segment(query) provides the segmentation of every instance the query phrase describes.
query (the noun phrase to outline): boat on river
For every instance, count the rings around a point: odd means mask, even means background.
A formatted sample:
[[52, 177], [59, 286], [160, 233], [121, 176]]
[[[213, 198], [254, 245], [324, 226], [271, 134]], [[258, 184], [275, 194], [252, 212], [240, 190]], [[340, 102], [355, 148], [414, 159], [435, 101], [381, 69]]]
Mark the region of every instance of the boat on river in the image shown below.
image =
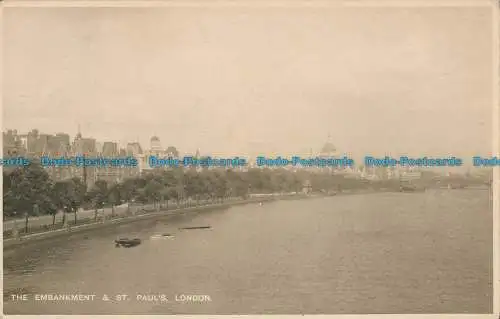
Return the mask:
[[425, 188], [419, 187], [413, 186], [415, 185], [401, 185], [400, 188], [400, 192], [425, 192]]
[[212, 227], [210, 226], [195, 226], [193, 227], [183, 227], [178, 229], [183, 230], [199, 229], [209, 229]]
[[413, 186], [403, 185], [400, 186], [400, 191], [403, 192], [413, 192], [417, 189]]
[[122, 239], [115, 240], [115, 246], [118, 247], [124, 247], [128, 248], [136, 246], [140, 244], [141, 244], [141, 239], [137, 238], [130, 239], [126, 238], [120, 238]]
[[166, 234], [168, 233], [164, 234], [160, 234], [151, 236], [151, 239], [169, 239], [174, 238], [174, 236], [170, 234]]

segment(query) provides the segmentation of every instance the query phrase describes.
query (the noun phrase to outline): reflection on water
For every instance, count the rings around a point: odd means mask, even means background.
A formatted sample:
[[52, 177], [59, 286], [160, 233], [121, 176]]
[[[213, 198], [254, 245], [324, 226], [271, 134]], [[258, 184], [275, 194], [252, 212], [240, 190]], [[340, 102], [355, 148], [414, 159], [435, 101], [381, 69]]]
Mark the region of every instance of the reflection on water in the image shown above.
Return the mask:
[[[283, 201], [262, 205], [250, 205], [196, 214], [186, 214], [162, 220], [148, 220], [101, 230], [73, 234], [68, 238], [45, 241], [35, 249], [22, 249], [4, 259], [5, 294], [62, 293], [95, 294], [99, 298], [88, 302], [7, 301], [4, 312], [11, 314], [143, 314], [154, 314], [307, 313], [487, 313], [492, 311], [492, 216], [488, 193], [481, 191], [433, 191], [419, 194], [376, 194], [332, 197], [298, 201]], [[114, 240], [119, 237], [142, 238], [142, 244], [132, 248], [114, 248]], [[168, 296], [169, 302], [135, 300], [138, 293]], [[210, 295], [211, 302], [178, 301], [186, 295]], [[101, 301], [104, 294], [111, 296], [126, 294], [130, 301]], [[210, 224], [211, 229], [183, 230], [178, 228]], [[162, 240], [150, 237], [167, 233], [173, 235], [172, 239]]]

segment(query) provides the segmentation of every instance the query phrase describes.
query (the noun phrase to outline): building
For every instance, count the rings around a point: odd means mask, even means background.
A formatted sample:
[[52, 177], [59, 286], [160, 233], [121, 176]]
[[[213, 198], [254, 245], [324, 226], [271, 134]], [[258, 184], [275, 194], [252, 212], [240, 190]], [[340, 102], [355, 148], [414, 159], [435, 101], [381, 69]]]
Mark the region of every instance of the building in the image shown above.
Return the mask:
[[335, 157], [337, 154], [337, 150], [336, 148], [331, 141], [331, 138], [329, 134], [327, 142], [324, 144], [319, 155], [322, 158], [328, 158]]
[[66, 156], [70, 155], [71, 151], [70, 138], [68, 134], [60, 133], [55, 134], [57, 135], [49, 135], [46, 146], [45, 152], [53, 156]]
[[163, 151], [161, 146], [161, 142], [159, 138], [160, 137], [154, 136], [150, 138], [150, 151], [153, 152], [161, 152]]
[[[115, 167], [106, 166], [104, 167], [98, 167], [94, 168], [95, 172], [93, 179], [94, 185], [96, 181], [101, 180], [105, 181], [109, 184], [118, 183], [120, 180], [120, 167]], [[106, 142], [102, 143], [96, 143], [96, 147], [95, 151], [97, 156], [102, 157], [107, 159], [117, 157], [118, 153], [118, 147], [117, 143], [111, 142]], [[98, 149], [101, 144], [102, 148]]]
[[102, 145], [102, 150], [101, 155], [104, 157], [116, 157], [119, 155], [119, 151], [118, 144], [114, 142], [104, 142]]
[[99, 142], [96, 142], [96, 152], [99, 154], [101, 154], [103, 150], [103, 144]]
[[38, 139], [39, 131], [36, 129], [34, 129], [28, 133], [26, 139], [27, 144], [26, 151], [27, 149], [27, 154], [35, 154], [36, 150], [35, 151], [37, 141]]
[[26, 146], [23, 144], [27, 143], [23, 141], [17, 133], [17, 130], [8, 130], [7, 132], [3, 132], [3, 157], [16, 156], [23, 156], [26, 152]]
[[387, 167], [387, 178], [390, 179], [399, 179], [400, 175], [400, 173], [397, 167]]
[[[139, 167], [134, 167], [106, 166], [108, 167], [99, 167], [95, 169], [96, 172], [94, 177], [94, 181], [101, 180], [105, 181], [109, 184], [113, 184], [121, 182], [127, 178], [134, 177], [139, 175]], [[104, 142], [102, 145], [102, 150], [97, 154], [100, 156], [106, 158], [124, 158], [130, 156], [137, 158], [136, 154], [131, 153], [136, 150], [142, 150], [139, 144], [131, 146], [130, 151], [132, 152], [127, 152], [127, 150], [119, 147], [118, 143], [114, 142]], [[134, 144], [130, 143], [127, 145]]]
[[61, 145], [63, 145], [68, 148], [70, 147], [70, 138], [69, 134], [61, 133], [57, 133], [54, 138], [54, 140], [57, 140], [57, 143]]
[[169, 146], [166, 150], [167, 156], [170, 157], [179, 159], [179, 153], [176, 147], [172, 146]]
[[[77, 156], [96, 157], [97, 155], [96, 140], [92, 138], [83, 138], [81, 132], [79, 131], [76, 136], [71, 147], [71, 156]], [[72, 177], [76, 177], [81, 179], [86, 184], [88, 188], [92, 187], [96, 179], [96, 167], [81, 167], [71, 166], [71, 173]]]
[[[133, 156], [137, 159], [139, 172], [140, 174], [144, 174], [153, 170], [155, 168], [150, 166], [150, 157], [154, 156], [155, 157], [163, 159], [170, 158], [174, 159], [178, 159], [179, 154], [176, 148], [172, 146], [168, 147], [166, 150], [162, 148], [162, 144], [158, 136], [153, 136], [150, 140], [150, 150], [142, 150], [139, 144], [129, 143], [127, 146], [127, 151], [132, 153], [136, 152]], [[167, 169], [170, 167], [165, 166], [161, 168]]]
[[[326, 142], [321, 149], [321, 150], [318, 157], [321, 159], [328, 159], [336, 157], [338, 154], [336, 147], [334, 145], [331, 140], [331, 135], [329, 134]], [[320, 167], [319, 170], [325, 172], [332, 174], [339, 171], [343, 169], [344, 168], [338, 167], [327, 166], [325, 167]]]
[[[10, 154], [17, 156], [26, 156], [30, 158], [40, 158], [41, 156], [58, 157], [72, 157], [79, 156], [96, 157], [100, 156], [109, 158], [116, 157], [136, 156], [138, 150], [142, 154], [142, 147], [137, 143], [129, 143], [126, 149], [119, 149], [118, 144], [114, 142], [110, 142], [98, 143], [94, 138], [84, 138], [79, 131], [75, 137], [73, 142], [71, 143], [69, 134], [63, 133], [58, 133], [54, 135], [48, 134], [41, 134], [36, 128], [26, 134], [18, 134], [16, 130], [9, 130], [3, 133], [3, 146], [4, 158]], [[122, 181], [124, 178], [136, 176], [140, 173], [138, 167], [85, 167], [70, 166], [56, 167], [44, 167], [52, 180], [56, 181], [68, 179], [75, 177], [80, 178], [90, 187], [98, 180], [105, 180], [111, 183]]]
[[96, 140], [92, 138], [82, 138], [81, 136], [76, 138], [75, 139], [72, 146], [72, 150], [73, 154], [78, 155], [97, 155], [96, 142]]
[[135, 143], [128, 143], [126, 147], [126, 149], [127, 155], [132, 156], [136, 156], [140, 154], [143, 154], [143, 150], [141, 146], [138, 142], [133, 142]]

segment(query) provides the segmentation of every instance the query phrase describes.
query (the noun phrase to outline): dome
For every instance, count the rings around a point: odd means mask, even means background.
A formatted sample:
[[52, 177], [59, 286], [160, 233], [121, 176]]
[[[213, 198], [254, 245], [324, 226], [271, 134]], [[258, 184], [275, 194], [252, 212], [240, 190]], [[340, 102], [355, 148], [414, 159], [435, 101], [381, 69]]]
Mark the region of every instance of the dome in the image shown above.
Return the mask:
[[159, 141], [160, 139], [156, 136], [152, 136], [154, 137], [151, 137], [150, 141]]
[[331, 142], [327, 142], [323, 147], [321, 151], [321, 153], [325, 154], [330, 153], [334, 153], [336, 152], [336, 148], [335, 147]]

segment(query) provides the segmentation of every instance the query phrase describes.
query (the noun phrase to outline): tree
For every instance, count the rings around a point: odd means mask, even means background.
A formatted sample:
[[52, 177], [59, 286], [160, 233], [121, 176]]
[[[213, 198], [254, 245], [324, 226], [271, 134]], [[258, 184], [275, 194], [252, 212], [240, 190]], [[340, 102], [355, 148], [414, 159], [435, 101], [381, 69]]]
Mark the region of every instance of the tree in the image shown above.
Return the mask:
[[[71, 195], [70, 195], [72, 180], [66, 180], [64, 181], [59, 181], [54, 184], [52, 191], [52, 197], [53, 203], [57, 210], [61, 210], [63, 213], [63, 218], [62, 223], [64, 224], [66, 220], [66, 213], [70, 212], [72, 211], [71, 206]], [[57, 212], [53, 216], [53, 224], [55, 224], [55, 219]]]
[[299, 176], [295, 174], [290, 176], [291, 189], [295, 192], [297, 193], [301, 192], [302, 189], [304, 185], [305, 181]]
[[273, 193], [276, 189], [276, 185], [273, 185], [272, 176], [276, 173], [272, 170], [266, 167], [267, 168], [262, 169], [260, 176], [261, 183], [262, 187], [262, 191], [265, 193]]
[[[251, 193], [300, 192], [305, 181], [309, 181], [313, 192], [328, 192], [341, 189], [396, 188], [398, 182], [391, 180], [370, 182], [369, 180], [349, 178], [340, 174], [332, 174], [326, 170], [313, 172], [304, 170], [295, 172], [284, 169], [258, 169], [252, 168], [244, 172], [231, 169], [202, 169], [199, 173], [195, 170], [184, 170], [178, 167], [166, 170], [157, 169], [144, 176], [129, 178], [108, 188], [106, 181], [99, 181], [86, 193], [86, 187], [78, 177], [53, 184], [44, 169], [40, 165], [33, 164], [3, 172], [3, 184], [4, 216], [14, 215], [18, 212], [26, 215], [26, 229], [28, 229], [29, 216], [36, 214], [52, 214], [54, 225], [57, 212], [64, 211], [63, 224], [66, 220], [66, 213], [75, 212], [75, 224], [77, 220], [77, 212], [84, 200], [95, 209], [95, 219], [97, 219], [97, 211], [107, 203], [111, 204], [114, 215], [115, 207], [124, 201], [152, 202], [159, 209], [164, 200], [174, 200], [181, 206], [181, 201], [186, 198], [195, 198], [198, 205], [201, 198], [209, 199], [213, 202], [222, 201], [228, 196], [245, 197]], [[491, 179], [491, 171], [482, 179], [455, 177], [442, 178], [446, 182], [455, 184], [478, 183]], [[435, 178], [428, 176], [429, 183], [436, 183]]]
[[165, 192], [167, 197], [176, 201], [177, 207], [179, 207], [179, 202], [181, 194], [180, 193], [178, 190], [178, 187], [174, 186], [170, 186], [172, 187], [165, 188]]
[[108, 187], [107, 186], [107, 182], [103, 180], [97, 180], [86, 196], [86, 200], [90, 203], [94, 210], [94, 220], [97, 221], [98, 214], [98, 210], [104, 208], [104, 206], [109, 197]]
[[3, 173], [3, 213], [4, 221], [7, 216], [11, 216], [15, 215], [15, 209], [14, 205], [15, 201], [15, 195], [11, 190], [11, 177], [10, 173], [4, 170]]
[[[170, 199], [170, 194], [169, 189], [170, 188], [163, 186], [160, 193], [161, 197], [161, 201], [166, 203], [166, 208], [168, 211], [168, 202]], [[160, 208], [162, 208], [162, 204], [160, 204]]]
[[45, 213], [51, 215], [53, 219], [52, 221], [52, 225], [55, 225], [55, 222], [56, 216], [58, 212], [58, 208], [55, 203], [55, 202], [51, 197], [50, 200], [44, 201], [39, 205], [39, 209], [40, 211]]
[[213, 171], [212, 170], [208, 170], [206, 171], [202, 171], [201, 176], [202, 181], [200, 184], [200, 192], [203, 194], [213, 202], [216, 198], [217, 177]]
[[236, 172], [231, 169], [229, 169], [226, 173], [226, 177], [228, 181], [228, 186], [230, 190], [231, 196], [246, 198], [247, 194], [248, 194], [249, 184], [245, 178], [245, 175], [239, 172]]
[[186, 193], [186, 177], [182, 168], [176, 168], [172, 171], [174, 178], [174, 182], [172, 186], [172, 187], [175, 191], [171, 193], [173, 194], [178, 206], [182, 205], [182, 201], [185, 197]]
[[[112, 211], [112, 216], [116, 215], [115, 214], [115, 206], [120, 205], [122, 201], [121, 197], [121, 193], [120, 188], [123, 186], [120, 184], [114, 184], [108, 189], [107, 200], [110, 205], [111, 205]], [[102, 185], [101, 188], [103, 188], [107, 189], [107, 185]]]
[[213, 177], [214, 189], [214, 194], [217, 199], [221, 201], [219, 202], [224, 202], [224, 197], [225, 199], [228, 189], [228, 184], [224, 171], [215, 171], [214, 178]]
[[46, 171], [37, 162], [33, 162], [28, 165], [23, 167], [19, 167], [12, 171], [10, 175], [10, 187], [8, 190], [7, 199], [10, 201], [9, 206], [16, 212], [24, 213], [25, 217], [25, 231], [28, 232], [29, 220], [29, 216], [38, 212], [34, 209], [36, 205], [46, 207], [47, 203], [51, 201], [51, 195], [52, 183]]
[[74, 219], [75, 225], [77, 222], [77, 214], [78, 210], [82, 205], [84, 202], [86, 194], [87, 188], [87, 187], [82, 181], [80, 178], [75, 177], [71, 179], [71, 183], [69, 183], [70, 189], [69, 188], [70, 194], [70, 205], [71, 209], [74, 214]]
[[157, 180], [155, 179], [150, 179], [146, 185], [143, 190], [144, 192], [145, 197], [148, 201], [152, 201], [155, 209], [156, 209], [158, 204], [160, 201], [162, 197], [163, 184]]
[[137, 192], [138, 178], [129, 178], [120, 183], [118, 188], [120, 193], [120, 198], [125, 201], [130, 201], [134, 199], [137, 195]]
[[195, 198], [197, 203], [198, 206], [200, 197], [204, 190], [203, 191], [204, 183], [203, 185], [202, 175], [196, 172], [190, 171], [189, 170], [185, 176], [186, 190], [186, 196], [189, 198]]

